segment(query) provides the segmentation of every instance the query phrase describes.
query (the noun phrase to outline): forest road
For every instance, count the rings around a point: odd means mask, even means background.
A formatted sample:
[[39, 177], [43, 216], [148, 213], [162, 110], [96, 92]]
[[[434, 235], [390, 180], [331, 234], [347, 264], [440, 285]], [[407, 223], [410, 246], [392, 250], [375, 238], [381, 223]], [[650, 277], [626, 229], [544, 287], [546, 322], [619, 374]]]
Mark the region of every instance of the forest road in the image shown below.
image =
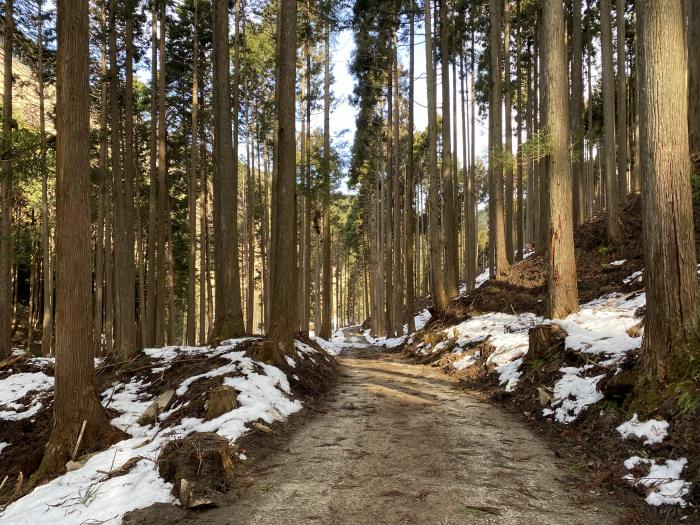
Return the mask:
[[252, 486], [229, 506], [212, 509], [184, 520], [204, 524], [433, 524], [437, 525], [488, 524], [615, 524], [620, 517], [598, 496], [591, 496], [588, 504], [582, 503], [579, 481], [542, 441], [512, 415], [491, 404], [476, 399], [457, 389], [450, 379], [430, 367], [408, 364], [372, 348], [353, 348], [338, 356], [340, 378], [328, 395], [327, 405], [293, 433], [283, 449], [261, 460]]

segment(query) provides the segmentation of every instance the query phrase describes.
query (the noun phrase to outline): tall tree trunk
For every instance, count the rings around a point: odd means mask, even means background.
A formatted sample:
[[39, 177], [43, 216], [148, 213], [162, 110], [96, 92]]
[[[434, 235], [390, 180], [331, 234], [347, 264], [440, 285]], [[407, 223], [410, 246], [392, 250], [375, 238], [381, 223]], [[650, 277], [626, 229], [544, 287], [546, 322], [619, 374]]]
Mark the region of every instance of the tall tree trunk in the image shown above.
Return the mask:
[[276, 93], [277, 117], [276, 179], [274, 181], [275, 205], [272, 209], [272, 230], [273, 242], [272, 265], [272, 302], [268, 337], [279, 342], [281, 349], [286, 352], [292, 352], [294, 333], [296, 326], [296, 286], [294, 273], [288, 270], [295, 267], [295, 203], [296, 169], [295, 104], [296, 66], [296, 47], [297, 4], [296, 0], [280, 0], [277, 34], [278, 38]]
[[3, 153], [3, 175], [0, 181], [0, 337], [0, 360], [10, 356], [12, 349], [11, 330], [12, 324], [12, 189], [13, 168], [12, 161], [12, 94], [13, 87], [12, 76], [12, 62], [14, 33], [13, 0], [6, 0], [5, 4], [4, 37], [4, 56], [3, 69], [4, 73], [2, 145], [0, 149]]
[[489, 244], [493, 246], [494, 268], [493, 274], [496, 279], [504, 279], [510, 272], [510, 266], [506, 250], [505, 237], [504, 211], [502, 127], [501, 110], [502, 99], [501, 64], [501, 32], [503, 9], [503, 0], [490, 0], [490, 57], [491, 61], [490, 72], [489, 135], [489, 169], [491, 184], [491, 189], [489, 197], [489, 212], [491, 216], [491, 228], [489, 234]]
[[576, 276], [576, 263], [574, 251], [572, 211], [572, 189], [569, 134], [569, 94], [567, 80], [566, 26], [562, 0], [545, 0], [541, 7], [542, 39], [543, 128], [551, 141], [550, 151], [545, 160], [548, 179], [548, 237], [550, 245], [548, 251], [548, 317], [558, 319], [578, 310], [578, 298]]
[[413, 0], [411, 0], [409, 7], [410, 26], [409, 31], [409, 76], [408, 109], [408, 141], [404, 214], [405, 224], [406, 247], [405, 260], [406, 297], [405, 314], [407, 320], [409, 333], [413, 333], [416, 329], [414, 315], [414, 308], [415, 299], [414, 295], [415, 285], [414, 267], [415, 239], [414, 223], [415, 219], [414, 204], [414, 178], [415, 162], [413, 149], [414, 139], [414, 97], [415, 83], [414, 79], [415, 67], [415, 11], [416, 7]]
[[385, 166], [386, 172], [384, 187], [382, 214], [383, 222], [382, 228], [385, 236], [384, 258], [385, 262], [384, 296], [386, 317], [386, 337], [394, 337], [395, 322], [392, 297], [393, 283], [393, 215], [395, 211], [393, 203], [394, 168], [393, 157], [393, 135], [392, 131], [393, 125], [393, 53], [388, 63], [387, 78], [387, 118], [384, 126], [386, 137], [385, 141], [386, 149], [386, 162]]
[[700, 93], [700, 3], [696, 1], [689, 2], [690, 8], [688, 11], [688, 36], [687, 40], [688, 44], [689, 84], [689, 110], [688, 114], [690, 149], [690, 153], [694, 162], [694, 168], [696, 173], [700, 173], [700, 96], [697, 95]]
[[124, 280], [121, 284], [122, 306], [122, 344], [121, 351], [123, 357], [130, 357], [137, 349], [137, 332], [135, 286], [136, 272], [134, 257], [135, 229], [134, 187], [136, 175], [136, 165], [134, 135], [134, 100], [133, 77], [134, 42], [134, 17], [129, 13], [126, 20], [125, 37], [126, 56], [125, 61], [124, 127], [124, 182], [123, 186], [124, 200], [123, 222], [124, 226], [124, 246], [123, 261]]
[[54, 402], [54, 422], [43, 460], [31, 483], [35, 483], [63, 470], [81, 431], [82, 437], [78, 451], [83, 453], [95, 450], [110, 427], [107, 416], [97, 396], [94, 374], [92, 328], [92, 275], [90, 201], [90, 180], [85, 175], [90, 169], [89, 19], [88, 0], [59, 0], [57, 30], [58, 41], [57, 74], [57, 152], [56, 301], [56, 352]]
[[99, 154], [98, 169], [99, 184], [97, 207], [95, 251], [95, 275], [93, 321], [93, 326], [94, 349], [95, 355], [101, 355], [103, 350], [102, 343], [104, 313], [103, 312], [105, 283], [105, 200], [107, 169], [107, 53], [106, 44], [107, 40], [106, 21], [106, 6], [107, 0], [102, 0], [100, 7], [100, 39], [101, 43], [100, 74]]
[[523, 259], [524, 240], [524, 230], [523, 161], [521, 148], [522, 144], [523, 118], [524, 107], [523, 103], [522, 80], [522, 46], [523, 32], [520, 7], [520, 0], [516, 0], [516, 21], [517, 25], [516, 40], [516, 83], [517, 117], [516, 121], [517, 129], [516, 164], [516, 187], [517, 191], [516, 208], [516, 233], [515, 237], [516, 249], [516, 260], [519, 261]]
[[638, 5], [638, 55], [641, 169], [643, 177], [643, 235], [645, 262], [645, 287], [647, 295], [647, 307], [643, 346], [645, 380], [663, 386], [686, 377], [691, 359], [697, 355], [700, 344], [700, 292], [697, 282], [687, 126], [685, 120], [677, 118], [688, 113], [687, 61], [683, 41], [684, 28], [681, 3], [658, 0], [639, 0]]
[[325, 339], [329, 339], [332, 331], [332, 314], [331, 310], [332, 292], [331, 232], [330, 217], [330, 85], [330, 42], [329, 29], [326, 25], [324, 29], [324, 110], [323, 166], [322, 171], [323, 180], [322, 209], [322, 258], [323, 262], [322, 277], [322, 307], [321, 326], [319, 336]]
[[47, 355], [52, 354], [53, 328], [53, 272], [50, 245], [50, 231], [48, 201], [48, 172], [46, 164], [46, 143], [45, 112], [44, 69], [44, 62], [43, 51], [44, 47], [43, 32], [43, 0], [37, 0], [38, 24], [37, 42], [38, 58], [39, 125], [39, 131], [41, 140], [40, 149], [40, 169], [42, 181], [41, 215], [42, 225], [42, 251], [43, 273], [43, 305], [42, 328], [42, 354]]
[[617, 197], [618, 191], [616, 174], [615, 137], [615, 100], [612, 37], [611, 9], [610, 0], [601, 0], [600, 4], [601, 22], [602, 68], [603, 123], [603, 146], [607, 219], [607, 229], [609, 240], [614, 244], [618, 244], [622, 239], [619, 211], [619, 205]]
[[126, 253], [125, 239], [123, 175], [122, 154], [122, 120], [120, 98], [119, 73], [117, 69], [117, 43], [116, 32], [117, 9], [116, 0], [110, 0], [109, 7], [108, 51], [109, 55], [109, 95], [110, 117], [110, 156], [112, 175], [113, 207], [113, 234], [114, 268], [114, 343], [120, 354], [125, 353], [124, 328], [125, 301], [124, 290], [124, 283], [126, 278], [125, 257]]
[[400, 79], [398, 61], [396, 31], [394, 31], [393, 42], [393, 69], [392, 73], [394, 77], [393, 88], [393, 98], [394, 106], [392, 128], [393, 126], [393, 159], [394, 163], [393, 172], [394, 179], [393, 184], [393, 200], [394, 204], [393, 215], [393, 261], [394, 265], [393, 274], [392, 294], [394, 323], [392, 329], [395, 334], [402, 335], [403, 319], [403, 299], [401, 267], [401, 247], [402, 243], [401, 232], [401, 226], [402, 216], [400, 171], [401, 167], [400, 148], [400, 108], [399, 85]]
[[[231, 137], [232, 114], [231, 109], [229, 60], [229, 21], [227, 0], [215, 0], [213, 12], [213, 59], [214, 75], [213, 104], [214, 126], [214, 207], [215, 257], [215, 319], [211, 337], [213, 342], [240, 335], [245, 332], [242, 315], [238, 249], [237, 215], [238, 201], [237, 117], [235, 121], [236, 131], [233, 145]], [[238, 69], [237, 67], [234, 82], [235, 97], [234, 104], [238, 108]], [[238, 44], [236, 44], [236, 61], [238, 62]], [[235, 12], [239, 13], [239, 5], [237, 1]], [[235, 23], [238, 28], [238, 15]]]
[[511, 16], [510, 1], [506, 0], [503, 55], [504, 59], [504, 82], [503, 86], [504, 98], [505, 144], [505, 153], [504, 157], [505, 165], [505, 242], [507, 259], [511, 265], [514, 261], [514, 244], [513, 223], [514, 191], [512, 147], [512, 103], [511, 80], [510, 48], [511, 40]]
[[157, 294], [159, 269], [158, 264], [158, 254], [159, 250], [158, 243], [158, 219], [157, 212], [158, 190], [157, 153], [157, 100], [158, 68], [157, 9], [156, 0], [151, 0], [151, 98], [149, 132], [149, 205], [148, 228], [147, 267], [146, 328], [146, 346], [155, 346], [156, 311], [159, 307]]
[[469, 195], [470, 202], [468, 207], [469, 221], [469, 229], [471, 241], [469, 248], [467, 268], [467, 278], [466, 289], [469, 293], [474, 290], [477, 270], [478, 246], [478, 218], [476, 185], [476, 98], [474, 89], [476, 73], [475, 38], [475, 33], [472, 29], [471, 36], [470, 65], [471, 70], [470, 79], [471, 104], [470, 109], [470, 158], [469, 181], [470, 190]]
[[616, 101], [617, 128], [616, 132], [617, 146], [617, 178], [618, 184], [617, 197], [621, 203], [625, 203], [628, 191], [627, 174], [627, 83], [625, 63], [626, 37], [625, 7], [628, 0], [616, 0], [617, 22], [617, 80]]
[[442, 233], [439, 220], [440, 210], [439, 192], [440, 182], [437, 171], [437, 102], [436, 93], [437, 89], [433, 50], [433, 39], [431, 25], [431, 14], [430, 1], [425, 3], [425, 44], [427, 79], [428, 117], [428, 166], [430, 186], [429, 195], [430, 207], [429, 230], [431, 284], [433, 307], [438, 315], [442, 315], [446, 312], [448, 299], [446, 291], [443, 270], [443, 250]]
[[[198, 2], [194, 2], [193, 32], [193, 55], [191, 132], [190, 165], [188, 184], [188, 216], [189, 234], [188, 257], [188, 279], [187, 330], [186, 339], [188, 345], [192, 346], [196, 344], [196, 316], [197, 250], [197, 200], [198, 196], [197, 189], [198, 164], [199, 102], [199, 48], [198, 15]], [[204, 320], [200, 316], [200, 323]]]
[[573, 219], [575, 227], [583, 223], [585, 210], [584, 199], [584, 137], [583, 114], [584, 109], [583, 96], [583, 46], [582, 33], [581, 0], [573, 0], [572, 7], [573, 11], [572, 20], [571, 59], [571, 136], [573, 156], [572, 163], [573, 177]]
[[158, 181], [157, 204], [157, 243], [158, 247], [156, 259], [157, 271], [157, 278], [155, 326], [155, 346], [165, 346], [167, 335], [167, 320], [166, 316], [168, 297], [167, 285], [168, 271], [167, 241], [169, 226], [169, 218], [167, 214], [169, 194], [167, 176], [166, 139], [166, 58], [165, 54], [166, 24], [166, 17], [165, 2], [160, 2], [159, 7], [159, 54], [158, 91], [158, 132], [157, 136], [158, 154], [158, 162], [157, 177]]
[[439, 0], [440, 32], [440, 49], [442, 100], [442, 145], [441, 172], [443, 203], [443, 212], [442, 221], [444, 233], [445, 259], [444, 263], [445, 283], [445, 291], [449, 299], [455, 297], [459, 294], [457, 285], [458, 273], [458, 255], [454, 187], [454, 168], [452, 160], [451, 141], [449, 65], [450, 52], [449, 45], [449, 29], [447, 0]]

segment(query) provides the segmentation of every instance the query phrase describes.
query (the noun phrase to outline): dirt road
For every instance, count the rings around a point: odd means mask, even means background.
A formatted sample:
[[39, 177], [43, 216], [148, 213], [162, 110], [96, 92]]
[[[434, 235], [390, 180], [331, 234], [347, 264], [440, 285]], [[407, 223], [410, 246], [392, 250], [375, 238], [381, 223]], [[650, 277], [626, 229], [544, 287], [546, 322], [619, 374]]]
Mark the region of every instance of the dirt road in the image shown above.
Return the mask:
[[355, 350], [340, 358], [340, 378], [329, 396], [328, 405], [292, 435], [282, 451], [270, 455], [259, 463], [251, 487], [230, 505], [185, 517], [183, 522], [209, 524], [444, 524], [611, 524], [617, 522], [613, 512], [595, 507], [601, 502], [585, 505], [575, 499], [582, 496], [567, 470], [541, 440], [509, 414], [492, 405], [473, 398], [456, 389], [449, 379], [428, 367], [406, 364], [374, 350]]

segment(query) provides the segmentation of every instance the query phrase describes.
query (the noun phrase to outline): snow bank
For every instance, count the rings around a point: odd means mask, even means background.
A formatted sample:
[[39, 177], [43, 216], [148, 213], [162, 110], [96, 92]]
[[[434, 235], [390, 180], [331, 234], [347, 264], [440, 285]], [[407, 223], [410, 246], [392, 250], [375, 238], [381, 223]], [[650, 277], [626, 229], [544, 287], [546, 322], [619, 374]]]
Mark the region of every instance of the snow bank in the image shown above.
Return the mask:
[[514, 315], [495, 312], [471, 318], [459, 324], [443, 330], [448, 340], [453, 341], [458, 348], [454, 352], [465, 355], [452, 363], [454, 368], [460, 370], [477, 363], [479, 355], [473, 352], [469, 353], [463, 349], [487, 341], [495, 350], [487, 359], [487, 364], [493, 366], [499, 375], [499, 381], [509, 392], [514, 389], [521, 375], [520, 368], [523, 356], [528, 352], [528, 329], [542, 322], [542, 318], [530, 313]]
[[617, 430], [622, 436], [625, 439], [633, 435], [640, 439], [644, 438], [643, 444], [655, 444], [660, 443], [664, 440], [668, 433], [669, 423], [664, 420], [657, 420], [639, 421], [637, 413], [635, 413], [630, 421], [625, 422], [617, 427]]
[[[32, 417], [43, 407], [42, 398], [39, 394], [47, 392], [53, 388], [54, 378], [47, 375], [42, 372], [32, 372], [28, 373], [14, 373], [0, 381], [0, 420], [18, 420]], [[27, 403], [19, 403], [28, 393], [35, 393]], [[44, 360], [33, 360], [39, 366]]]
[[[121, 413], [111, 421], [117, 427], [128, 431], [132, 436], [91, 457], [82, 468], [65, 474], [38, 488], [6, 508], [0, 515], [0, 523], [16, 525], [43, 523], [77, 524], [92, 522], [116, 524], [126, 512], [158, 502], [174, 502], [171, 484], [159, 477], [156, 461], [163, 446], [170, 440], [184, 437], [194, 432], [215, 432], [233, 442], [247, 431], [248, 425], [258, 420], [268, 423], [281, 420], [302, 408], [301, 402], [292, 397], [287, 376], [278, 368], [251, 359], [235, 349], [244, 339], [225, 342], [216, 348], [202, 347], [169, 347], [146, 350], [146, 354], [155, 360], [154, 370], [164, 370], [171, 366], [171, 360], [194, 355], [223, 358], [228, 362], [219, 368], [184, 380], [177, 389], [172, 408], [159, 416], [159, 424], [142, 426], [136, 421], [156, 397], [146, 392], [151, 383], [146, 378], [116, 385], [102, 393], [102, 403]], [[236, 389], [239, 407], [210, 421], [187, 416], [174, 427], [163, 427], [161, 422], [188, 402], [180, 399], [197, 378], [224, 376], [223, 383]], [[19, 399], [27, 392], [39, 389], [49, 390], [53, 385], [53, 379], [41, 373], [12, 375], [0, 382], [1, 399]], [[135, 466], [128, 474], [108, 479], [105, 475], [134, 458], [139, 458]], [[306, 359], [319, 352], [297, 340], [297, 347]], [[0, 450], [9, 444], [1, 443]]]
[[[570, 367], [564, 367], [559, 370], [565, 374], [555, 385], [551, 407], [556, 407], [553, 413], [556, 421], [567, 424], [574, 421], [585, 408], [603, 399], [603, 395], [597, 391], [597, 383], [606, 375], [600, 375], [593, 377], [581, 377], [580, 374], [592, 365], [588, 365], [582, 368]], [[545, 415], [552, 413], [550, 409]]]
[[638, 477], [631, 473], [622, 477], [634, 485], [643, 487], [646, 492], [646, 502], [652, 506], [669, 505], [679, 505], [684, 508], [688, 503], [683, 499], [690, 492], [691, 483], [683, 480], [680, 476], [683, 469], [687, 463], [687, 459], [667, 460], [664, 464], [657, 464], [656, 460], [642, 458], [638, 456], [632, 456], [623, 463], [628, 470], [636, 469], [642, 465], [648, 467], [648, 473]]

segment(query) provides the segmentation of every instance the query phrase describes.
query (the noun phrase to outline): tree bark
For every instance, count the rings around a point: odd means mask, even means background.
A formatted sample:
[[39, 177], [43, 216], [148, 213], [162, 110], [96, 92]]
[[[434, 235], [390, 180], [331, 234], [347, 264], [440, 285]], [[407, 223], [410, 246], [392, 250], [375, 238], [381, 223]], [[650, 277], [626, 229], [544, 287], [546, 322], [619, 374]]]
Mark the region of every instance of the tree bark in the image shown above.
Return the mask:
[[126, 49], [125, 64], [124, 125], [124, 155], [123, 210], [123, 280], [120, 284], [122, 300], [122, 345], [120, 349], [122, 357], [129, 358], [137, 349], [137, 333], [135, 288], [136, 272], [134, 257], [135, 227], [134, 186], [136, 175], [136, 166], [134, 136], [134, 100], [133, 77], [134, 42], [134, 20], [131, 13], [126, 13], [125, 44]]
[[74, 447], [82, 425], [86, 423], [79, 451], [88, 452], [96, 449], [110, 428], [107, 416], [97, 396], [94, 374], [92, 328], [92, 270], [90, 210], [90, 180], [85, 175], [90, 169], [89, 19], [88, 0], [59, 0], [57, 29], [58, 43], [57, 70], [57, 191], [56, 262], [56, 349], [53, 427], [42, 463], [32, 480], [39, 481], [62, 470]]
[[683, 40], [684, 26], [681, 1], [640, 0], [638, 4], [638, 55], [641, 169], [643, 180], [643, 236], [645, 263], [645, 287], [647, 295], [647, 308], [642, 350], [646, 380], [660, 387], [687, 377], [691, 358], [697, 357], [700, 346], [700, 292], [697, 282], [687, 125], [678, 115], [687, 115], [688, 105], [687, 63]]
[[694, 169], [696, 173], [700, 173], [700, 96], [698, 95], [700, 92], [700, 3], [696, 1], [692, 1], [688, 3], [690, 7], [688, 11], [688, 39], [689, 89], [689, 110], [688, 115], [689, 129], [690, 151], [691, 156], [694, 162]]
[[414, 307], [415, 299], [414, 295], [415, 285], [414, 267], [415, 241], [415, 232], [414, 223], [415, 219], [414, 204], [414, 177], [415, 163], [413, 147], [414, 141], [414, 99], [415, 83], [414, 79], [415, 67], [415, 11], [416, 7], [413, 0], [410, 0], [409, 9], [409, 81], [408, 104], [408, 140], [404, 216], [404, 224], [406, 239], [405, 268], [406, 295], [405, 316], [407, 320], [409, 333], [413, 333], [416, 329], [414, 315]]
[[616, 132], [617, 146], [617, 160], [618, 186], [617, 195], [621, 204], [625, 204], [628, 192], [627, 173], [627, 84], [625, 62], [626, 36], [625, 8], [627, 0], [616, 0], [617, 44], [617, 79], [616, 102], [617, 128]]
[[322, 258], [323, 262], [322, 275], [322, 308], [320, 337], [327, 339], [331, 338], [332, 326], [331, 312], [332, 290], [331, 234], [330, 219], [330, 57], [329, 28], [326, 26], [324, 38], [324, 141], [323, 167], [322, 224]]
[[445, 291], [449, 299], [455, 297], [459, 294], [457, 285], [458, 273], [458, 255], [454, 187], [454, 168], [452, 160], [451, 137], [449, 66], [450, 51], [449, 46], [449, 29], [447, 0], [439, 0], [440, 32], [440, 50], [442, 101], [442, 141], [441, 172], [443, 203], [443, 215], [442, 219], [444, 234], [444, 244], [445, 258], [444, 262], [445, 284]]
[[490, 56], [491, 62], [490, 73], [489, 134], [489, 171], [491, 183], [491, 189], [489, 197], [489, 210], [491, 217], [491, 228], [489, 234], [489, 243], [492, 247], [494, 263], [493, 276], [497, 279], [504, 279], [510, 272], [510, 266], [506, 250], [505, 235], [504, 210], [502, 129], [501, 108], [503, 92], [501, 78], [501, 31], [503, 12], [503, 0], [490, 0], [489, 4], [490, 14]]
[[157, 153], [157, 102], [158, 66], [157, 9], [155, 0], [151, 0], [151, 98], [149, 132], [149, 204], [148, 227], [147, 268], [146, 327], [146, 346], [155, 346], [156, 311], [159, 307], [157, 294], [158, 270], [158, 219], [157, 212], [158, 190]]
[[514, 205], [514, 181], [512, 147], [512, 104], [510, 50], [511, 36], [511, 17], [509, 1], [505, 1], [507, 6], [505, 11], [503, 56], [504, 60], [504, 78], [503, 91], [504, 95], [505, 145], [505, 154], [504, 158], [505, 166], [505, 243], [507, 260], [511, 265], [514, 261], [513, 209]]
[[[214, 78], [213, 101], [214, 127], [214, 219], [215, 245], [215, 317], [211, 340], [215, 342], [241, 335], [245, 332], [242, 313], [238, 251], [237, 215], [238, 211], [238, 180], [237, 133], [233, 144], [231, 137], [231, 124], [233, 120], [231, 109], [229, 58], [229, 21], [227, 0], [215, 0], [213, 12], [213, 74]], [[238, 72], [234, 81], [234, 106], [238, 107], [237, 85]], [[236, 52], [236, 60], [238, 63], [238, 46]], [[237, 110], [235, 124], [237, 130]]]
[[584, 199], [584, 137], [583, 114], [584, 110], [583, 95], [583, 44], [582, 35], [581, 0], [573, 0], [572, 7], [571, 70], [571, 136], [573, 156], [572, 163], [573, 177], [573, 215], [574, 225], [577, 226], [583, 223], [585, 210]]
[[295, 315], [297, 300], [295, 274], [288, 269], [295, 267], [295, 203], [296, 169], [295, 104], [296, 66], [296, 45], [297, 5], [296, 0], [280, 0], [280, 7], [277, 32], [278, 37], [276, 93], [277, 117], [276, 180], [274, 180], [275, 205], [272, 209], [272, 230], [273, 242], [272, 265], [272, 302], [268, 338], [278, 341], [281, 351], [289, 352], [293, 350], [294, 332], [297, 324]]
[[[188, 218], [189, 234], [188, 257], [188, 277], [187, 332], [186, 336], [187, 344], [191, 346], [196, 345], [196, 328], [197, 324], [196, 303], [197, 263], [197, 185], [198, 167], [199, 99], [199, 62], [198, 2], [194, 2], [193, 19], [193, 58], [192, 91], [191, 135], [190, 158], [190, 166], [188, 182]], [[200, 318], [200, 323], [204, 319]]]
[[431, 14], [430, 1], [425, 1], [425, 44], [427, 79], [428, 116], [428, 172], [430, 184], [429, 197], [430, 215], [429, 219], [430, 269], [433, 307], [438, 315], [442, 315], [446, 312], [448, 298], [445, 288], [442, 251], [443, 251], [442, 233], [439, 220], [440, 210], [439, 192], [440, 182], [437, 171], [437, 111], [435, 67], [433, 53], [433, 39], [431, 25]]
[[578, 311], [578, 299], [573, 235], [571, 166], [569, 154], [569, 95], [567, 79], [566, 26], [562, 0], [545, 0], [541, 6], [542, 40], [543, 127], [551, 143], [551, 149], [545, 160], [546, 164], [548, 199], [548, 238], [549, 242], [548, 257], [548, 317], [555, 319], [564, 318], [571, 313]]
[[39, 130], [41, 142], [40, 147], [40, 166], [42, 185], [41, 213], [42, 217], [42, 251], [43, 273], [43, 306], [42, 329], [42, 353], [49, 356], [52, 352], [53, 332], [53, 272], [50, 243], [50, 231], [48, 203], [48, 172], [46, 164], [46, 143], [45, 112], [44, 69], [44, 59], [43, 52], [44, 48], [43, 29], [43, 0], [37, 0], [38, 22], [37, 44], [38, 56], [38, 81], [39, 103]]
[[618, 245], [622, 239], [619, 211], [619, 205], [617, 196], [618, 192], [616, 173], [615, 138], [615, 97], [612, 40], [611, 9], [610, 0], [601, 0], [600, 4], [601, 22], [602, 64], [603, 128], [603, 146], [607, 219], [607, 231], [610, 242]]
[[516, 0], [516, 21], [517, 25], [516, 40], [516, 83], [517, 117], [516, 121], [517, 129], [516, 163], [516, 187], [517, 191], [516, 208], [516, 233], [515, 237], [516, 249], [516, 260], [520, 262], [523, 258], [524, 244], [524, 228], [523, 163], [521, 147], [522, 145], [523, 115], [524, 111], [522, 85], [522, 44], [523, 32], [520, 7], [520, 0]]
[[167, 212], [169, 195], [167, 177], [166, 138], [166, 65], [165, 48], [166, 31], [165, 2], [161, 2], [158, 13], [160, 33], [159, 38], [158, 103], [158, 122], [157, 143], [158, 157], [157, 180], [158, 187], [156, 208], [157, 222], [157, 247], [156, 263], [157, 267], [156, 288], [155, 333], [155, 346], [162, 346], [166, 344], [167, 330], [167, 320], [166, 315], [168, 299], [168, 250], [167, 243], [169, 218]]
[[13, 174], [12, 155], [12, 62], [14, 33], [13, 0], [6, 0], [5, 4], [4, 35], [4, 56], [3, 126], [2, 145], [0, 149], [3, 153], [3, 175], [0, 181], [0, 204], [1, 208], [0, 217], [0, 359], [10, 357], [12, 350], [11, 328], [12, 324], [12, 205], [13, 200], [12, 193]]

